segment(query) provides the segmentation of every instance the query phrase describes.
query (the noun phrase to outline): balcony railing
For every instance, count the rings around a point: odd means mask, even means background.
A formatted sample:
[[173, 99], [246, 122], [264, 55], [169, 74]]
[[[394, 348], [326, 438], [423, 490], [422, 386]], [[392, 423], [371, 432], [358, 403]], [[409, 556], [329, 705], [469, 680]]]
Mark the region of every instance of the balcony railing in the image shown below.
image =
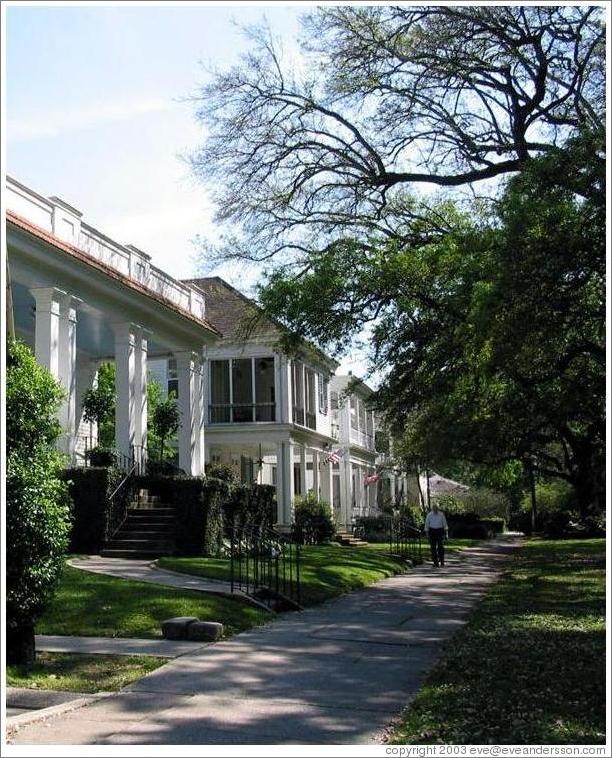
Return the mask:
[[275, 422], [276, 418], [276, 405], [273, 401], [264, 403], [246, 404], [209, 404], [209, 424], [215, 424], [232, 423]]
[[205, 319], [205, 303], [203, 293], [173, 278], [150, 263], [150, 256], [131, 245], [120, 245], [96, 229], [81, 221], [81, 214], [57, 198], [45, 198], [9, 177], [6, 187], [7, 208], [15, 213], [74, 247], [87, 256], [101, 263], [167, 300], [198, 319]]

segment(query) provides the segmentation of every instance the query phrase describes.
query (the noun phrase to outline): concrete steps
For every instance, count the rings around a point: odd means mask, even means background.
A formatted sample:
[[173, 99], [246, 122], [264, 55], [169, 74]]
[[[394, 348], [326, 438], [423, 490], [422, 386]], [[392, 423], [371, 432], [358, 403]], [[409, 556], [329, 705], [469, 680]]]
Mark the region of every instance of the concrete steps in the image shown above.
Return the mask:
[[369, 543], [366, 541], [355, 537], [348, 532], [344, 531], [337, 531], [335, 538], [338, 543], [342, 546], [359, 547], [367, 546]]
[[137, 498], [127, 512], [127, 518], [117, 533], [106, 544], [101, 552], [102, 557], [144, 559], [149, 558], [153, 559], [165, 555], [173, 554], [175, 547], [175, 508], [167, 503], [160, 502], [159, 497], [149, 495], [146, 490], [141, 490]]

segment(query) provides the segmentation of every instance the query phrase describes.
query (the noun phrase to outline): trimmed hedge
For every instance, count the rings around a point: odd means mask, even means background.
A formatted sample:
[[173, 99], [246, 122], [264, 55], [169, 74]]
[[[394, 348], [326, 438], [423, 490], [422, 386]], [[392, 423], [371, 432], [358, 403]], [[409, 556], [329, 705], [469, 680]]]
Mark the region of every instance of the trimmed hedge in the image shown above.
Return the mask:
[[306, 495], [296, 497], [294, 505], [294, 522], [292, 530], [293, 539], [302, 544], [321, 544], [331, 541], [336, 531], [329, 503], [318, 499], [312, 491]]
[[154, 494], [159, 495], [161, 500], [176, 507], [176, 553], [185, 556], [208, 555], [218, 555], [222, 549], [224, 536], [229, 537], [231, 525], [235, 523], [239, 528], [246, 524], [272, 526], [276, 517], [275, 488], [267, 485], [243, 485], [211, 477], [162, 476], [158, 477], [141, 477], [140, 486], [148, 488]]
[[504, 532], [506, 527], [505, 520], [501, 518], [496, 518], [480, 519], [476, 513], [466, 513], [464, 514], [456, 514], [447, 516], [449, 528], [449, 533], [450, 537], [465, 538], [487, 539]]
[[69, 492], [73, 502], [73, 523], [70, 538], [70, 552], [92, 554], [98, 554], [103, 547], [105, 540], [109, 538], [109, 527], [108, 496], [120, 482], [123, 475], [118, 469], [101, 467], [65, 469], [63, 476], [68, 485]]

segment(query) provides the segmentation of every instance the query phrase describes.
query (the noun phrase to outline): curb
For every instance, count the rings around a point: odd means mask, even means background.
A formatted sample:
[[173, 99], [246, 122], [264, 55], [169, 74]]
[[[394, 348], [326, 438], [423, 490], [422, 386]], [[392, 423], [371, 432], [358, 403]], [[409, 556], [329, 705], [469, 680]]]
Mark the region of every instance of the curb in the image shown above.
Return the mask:
[[77, 698], [55, 706], [34, 710], [32, 712], [6, 718], [6, 723], [7, 737], [13, 732], [26, 725], [62, 714], [82, 707], [101, 699], [109, 697], [116, 693], [110, 692], [102, 692]]

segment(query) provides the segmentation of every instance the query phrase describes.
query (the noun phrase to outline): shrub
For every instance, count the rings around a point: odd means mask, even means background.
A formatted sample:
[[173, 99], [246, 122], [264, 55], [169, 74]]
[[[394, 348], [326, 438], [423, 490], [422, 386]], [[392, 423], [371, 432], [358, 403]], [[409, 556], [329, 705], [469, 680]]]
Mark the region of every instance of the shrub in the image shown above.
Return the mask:
[[219, 479], [227, 482], [233, 485], [237, 485], [239, 482], [238, 473], [235, 467], [227, 464], [216, 463], [218, 464], [212, 464], [206, 467], [206, 473], [207, 477]]
[[86, 454], [87, 459], [92, 467], [107, 467], [111, 466], [116, 462], [113, 450], [104, 448], [97, 446], [87, 451]]
[[34, 624], [51, 598], [62, 567], [70, 526], [70, 503], [67, 486], [62, 480], [63, 460], [54, 447], [60, 428], [55, 416], [64, 393], [49, 372], [38, 364], [28, 347], [10, 339], [7, 344], [6, 405], [6, 567], [7, 663], [32, 663], [35, 657]]
[[479, 517], [477, 513], [463, 513], [461, 514], [451, 514], [447, 516], [449, 528], [449, 535], [453, 537], [479, 539], [487, 539], [505, 531], [506, 524], [504, 519], [496, 518], [483, 519]]
[[330, 541], [336, 532], [329, 503], [319, 500], [312, 491], [306, 495], [296, 497], [294, 503], [294, 519], [293, 532], [295, 540], [303, 544], [320, 544]]

